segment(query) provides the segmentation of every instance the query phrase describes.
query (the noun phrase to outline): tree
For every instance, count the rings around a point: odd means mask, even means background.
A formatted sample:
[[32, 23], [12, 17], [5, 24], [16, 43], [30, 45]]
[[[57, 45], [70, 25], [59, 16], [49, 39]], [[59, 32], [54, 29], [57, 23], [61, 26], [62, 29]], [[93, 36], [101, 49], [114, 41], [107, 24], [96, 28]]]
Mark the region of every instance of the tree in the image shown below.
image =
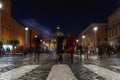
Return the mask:
[[7, 42], [12, 45], [13, 45], [13, 50], [14, 48], [14, 47], [20, 43], [19, 40], [15, 39], [11, 39]]

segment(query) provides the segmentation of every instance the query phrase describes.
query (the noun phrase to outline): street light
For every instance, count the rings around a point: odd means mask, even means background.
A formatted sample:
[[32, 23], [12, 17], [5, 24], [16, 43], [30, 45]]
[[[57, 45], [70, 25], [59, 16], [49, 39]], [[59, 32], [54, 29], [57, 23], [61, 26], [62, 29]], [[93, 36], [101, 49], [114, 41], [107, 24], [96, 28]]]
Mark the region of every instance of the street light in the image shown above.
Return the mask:
[[1, 33], [2, 29], [2, 22], [1, 19], [2, 21], [1, 17], [2, 19], [1, 10], [3, 6], [1, 2], [0, 3], [0, 41], [2, 41], [2, 31]]
[[36, 38], [39, 36], [35, 35], [35, 39]]
[[3, 5], [2, 4], [1, 2], [0, 4], [0, 9], [1, 9]]
[[84, 48], [84, 40], [86, 36], [84, 35], [82, 35], [82, 45]]
[[93, 29], [95, 33], [94, 38], [94, 51], [96, 54], [96, 33], [98, 29], [98, 27], [94, 27]]
[[84, 40], [85, 36], [85, 35], [83, 35], [82, 37]]
[[78, 50], [78, 44], [79, 40], [77, 38], [76, 43], [76, 50]]
[[79, 41], [77, 38], [76, 42], [78, 43]]
[[86, 54], [87, 56], [88, 59], [88, 55], [86, 53], [85, 48], [85, 40], [86, 36], [84, 35], [82, 35], [82, 41], [83, 51], [84, 57]]
[[28, 32], [29, 28], [27, 26], [25, 29], [25, 45], [27, 48], [28, 44]]

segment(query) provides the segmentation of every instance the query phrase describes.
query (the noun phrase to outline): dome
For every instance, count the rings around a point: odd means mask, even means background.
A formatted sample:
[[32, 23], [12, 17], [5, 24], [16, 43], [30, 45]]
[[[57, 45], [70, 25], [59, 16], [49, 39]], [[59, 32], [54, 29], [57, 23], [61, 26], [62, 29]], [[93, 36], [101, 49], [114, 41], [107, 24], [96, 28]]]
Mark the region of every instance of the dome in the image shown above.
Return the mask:
[[62, 31], [61, 31], [59, 26], [57, 26], [56, 30], [53, 35], [53, 36], [56, 40], [57, 37], [64, 37], [64, 35]]

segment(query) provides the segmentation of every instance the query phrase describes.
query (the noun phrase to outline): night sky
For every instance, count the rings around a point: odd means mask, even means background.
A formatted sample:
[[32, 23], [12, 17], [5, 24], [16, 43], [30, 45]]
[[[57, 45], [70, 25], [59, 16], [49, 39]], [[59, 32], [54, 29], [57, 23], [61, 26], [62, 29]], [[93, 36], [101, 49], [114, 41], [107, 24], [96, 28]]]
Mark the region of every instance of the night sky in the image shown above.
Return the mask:
[[12, 4], [12, 16], [18, 21], [22, 24], [29, 27], [32, 27], [38, 30], [40, 33], [41, 34], [45, 36], [48, 36], [52, 35], [55, 30], [57, 25], [60, 25], [62, 31], [63, 31], [65, 35], [70, 32], [79, 33], [82, 31], [92, 23], [95, 22], [107, 22], [108, 17], [120, 4], [120, 0], [58, 0], [54, 1], [50, 0], [11, 0]]

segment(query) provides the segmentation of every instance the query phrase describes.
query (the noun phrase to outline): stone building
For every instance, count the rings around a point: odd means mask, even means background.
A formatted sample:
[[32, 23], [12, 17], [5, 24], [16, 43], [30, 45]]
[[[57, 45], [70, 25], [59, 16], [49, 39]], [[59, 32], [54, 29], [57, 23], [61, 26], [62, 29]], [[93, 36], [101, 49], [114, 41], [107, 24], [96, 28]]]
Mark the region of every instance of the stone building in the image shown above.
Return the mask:
[[[107, 42], [107, 27], [108, 27], [107, 23], [92, 23], [92, 24], [88, 26], [89, 27], [84, 30], [84, 31], [79, 34], [79, 39], [78, 37], [79, 43], [80, 41], [82, 45], [85, 46], [91, 47], [95, 48], [93, 47], [103, 43]], [[95, 33], [94, 28], [95, 27], [99, 28], [98, 29], [98, 31], [97, 29]], [[84, 34], [84, 38], [83, 36]]]
[[[26, 39], [25, 36], [26, 38], [26, 33], [25, 26], [24, 26], [19, 23], [13, 18], [11, 16], [11, 1], [9, 0], [0, 0], [0, 40], [3, 44], [7, 44], [7, 42], [11, 39], [16, 39], [20, 41], [20, 44], [19, 45], [25, 46]], [[28, 39], [27, 43], [28, 42], [27, 46], [31, 44], [32, 36], [36, 35], [34, 34], [38, 32], [34, 31], [36, 30], [30, 29], [27, 31], [27, 41]]]
[[56, 39], [58, 37], [64, 37], [64, 34], [61, 30], [59, 26], [57, 26], [56, 30], [53, 35], [53, 38]]
[[108, 41], [111, 45], [115, 46], [120, 45], [120, 7], [116, 9], [108, 18]]

